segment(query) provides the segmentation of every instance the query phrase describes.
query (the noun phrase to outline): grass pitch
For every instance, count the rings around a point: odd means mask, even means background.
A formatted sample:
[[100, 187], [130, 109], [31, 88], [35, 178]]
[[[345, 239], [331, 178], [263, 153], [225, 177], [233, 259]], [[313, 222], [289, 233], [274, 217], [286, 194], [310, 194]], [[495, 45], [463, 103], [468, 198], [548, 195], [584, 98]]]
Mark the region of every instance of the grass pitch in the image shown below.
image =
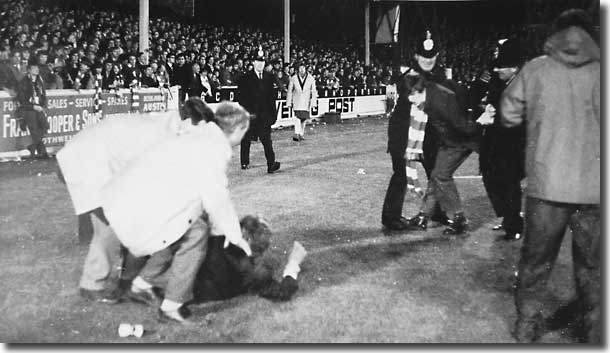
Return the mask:
[[[293, 301], [278, 304], [253, 296], [243, 296], [231, 300], [192, 306], [198, 324], [193, 327], [157, 323], [154, 309], [128, 302], [112, 305], [88, 303], [78, 296], [78, 282], [87, 247], [78, 243], [77, 226], [67, 191], [54, 174], [55, 160], [0, 164], [0, 223], [2, 231], [0, 237], [0, 341], [15, 343], [410, 343], [513, 343], [509, 331], [516, 317], [512, 293], [521, 242], [508, 243], [496, 240], [501, 234], [490, 229], [497, 222], [478, 174], [478, 155], [473, 154], [457, 172], [457, 184], [471, 226], [466, 236], [450, 237], [442, 235], [443, 227], [384, 236], [380, 221], [382, 204], [391, 173], [390, 157], [386, 152], [388, 119], [376, 117], [348, 121], [338, 124], [308, 127], [304, 142], [293, 142], [291, 129], [276, 131], [272, 135], [277, 158], [282, 163], [281, 172], [268, 176], [261, 144], [254, 142], [251, 152], [251, 169], [242, 172], [239, 167], [239, 151], [237, 147], [229, 169], [230, 188], [239, 214], [261, 214], [270, 220], [274, 231], [273, 246], [269, 255], [277, 264], [279, 277], [292, 242], [299, 239], [309, 252], [299, 277], [300, 288]], [[549, 313], [574, 296], [568, 233], [549, 285]], [[122, 322], [144, 325], [145, 333], [142, 338], [120, 338], [116, 331]], [[574, 340], [564, 332], [556, 331], [543, 336], [542, 343], [568, 343]], [[419, 202], [413, 195], [407, 195], [403, 212], [406, 217], [417, 213]]]

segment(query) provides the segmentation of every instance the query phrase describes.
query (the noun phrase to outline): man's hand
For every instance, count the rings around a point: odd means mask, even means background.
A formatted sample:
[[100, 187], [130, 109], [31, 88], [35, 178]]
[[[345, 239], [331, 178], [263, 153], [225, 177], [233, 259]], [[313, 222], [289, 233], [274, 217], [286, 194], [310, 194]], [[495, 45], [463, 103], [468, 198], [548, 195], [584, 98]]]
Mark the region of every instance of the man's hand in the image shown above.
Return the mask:
[[485, 112], [482, 113], [480, 117], [476, 120], [477, 123], [485, 126], [493, 124], [496, 110], [495, 109], [491, 104], [488, 104], [485, 108]]
[[43, 110], [43, 108], [39, 105], [33, 105], [33, 109], [38, 112], [42, 112]]
[[[233, 244], [240, 248], [245, 252], [247, 256], [251, 256], [252, 254], [249, 244], [245, 239], [241, 238], [236, 242], [234, 243]], [[227, 248], [231, 242], [230, 242], [228, 238], [225, 237], [224, 249], [225, 248]]]

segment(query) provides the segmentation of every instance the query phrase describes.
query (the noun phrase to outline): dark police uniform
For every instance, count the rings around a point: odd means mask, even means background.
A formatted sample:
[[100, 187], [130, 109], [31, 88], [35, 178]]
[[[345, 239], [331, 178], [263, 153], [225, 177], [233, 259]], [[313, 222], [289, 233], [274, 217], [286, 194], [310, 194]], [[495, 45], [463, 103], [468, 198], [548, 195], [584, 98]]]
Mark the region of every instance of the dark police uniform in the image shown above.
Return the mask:
[[271, 137], [271, 126], [277, 121], [275, 103], [276, 91], [274, 87], [274, 76], [263, 70], [261, 79], [254, 70], [246, 73], [238, 83], [238, 101], [249, 113], [255, 115], [251, 121], [249, 129], [241, 142], [240, 154], [240, 158], [242, 169], [248, 168], [250, 161], [250, 147], [252, 140], [259, 139], [263, 146], [269, 173], [276, 171], [279, 167], [279, 162], [276, 162]]
[[19, 83], [17, 87], [17, 99], [19, 103], [19, 114], [24, 121], [30, 132], [32, 143], [27, 148], [33, 157], [47, 158], [48, 156], [43, 140], [45, 134], [49, 127], [44, 111], [38, 111], [34, 110], [34, 104], [46, 109], [47, 102], [46, 91], [43, 82], [39, 74], [33, 81], [31, 75], [27, 74]]

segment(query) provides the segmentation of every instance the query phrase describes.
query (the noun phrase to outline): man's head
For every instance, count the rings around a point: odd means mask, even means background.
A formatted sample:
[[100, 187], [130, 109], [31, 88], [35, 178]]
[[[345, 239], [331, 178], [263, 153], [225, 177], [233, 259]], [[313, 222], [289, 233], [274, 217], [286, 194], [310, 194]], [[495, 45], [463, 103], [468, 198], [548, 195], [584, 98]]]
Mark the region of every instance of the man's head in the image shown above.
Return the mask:
[[422, 40], [418, 41], [416, 49], [415, 59], [417, 62], [421, 70], [428, 72], [432, 70], [435, 67], [438, 55], [438, 46], [432, 38], [430, 31], [426, 31], [426, 37]]
[[270, 239], [272, 235], [272, 232], [268, 223], [263, 217], [259, 216], [247, 215], [240, 220], [240, 224], [243, 236], [243, 237], [249, 244], [252, 251], [252, 257], [260, 257], [268, 248], [270, 244]]
[[214, 115], [214, 121], [224, 132], [232, 146], [236, 146], [240, 143], [249, 127], [250, 123], [250, 114], [239, 104], [234, 102], [223, 101], [218, 106]]
[[298, 65], [298, 73], [300, 76], [304, 76], [307, 72], [307, 68], [304, 62], [300, 62]]
[[184, 120], [190, 119], [192, 124], [197, 125], [201, 121], [209, 122], [214, 120], [214, 113], [207, 105], [204, 101], [197, 97], [191, 97], [180, 107], [179, 111], [181, 119]]
[[39, 75], [39, 66], [34, 63], [29, 63], [27, 67], [28, 73], [34, 77]]
[[587, 12], [581, 9], [568, 9], [561, 13], [554, 21], [552, 27], [552, 33], [556, 33], [566, 29], [570, 27], [578, 27], [586, 31], [589, 35], [594, 36], [594, 32], [593, 23], [590, 17]]
[[257, 52], [255, 53], [254, 58], [253, 64], [255, 72], [262, 72], [265, 67], [265, 64], [266, 60], [262, 48], [259, 48]]
[[523, 63], [523, 51], [519, 41], [512, 39], [508, 39], [504, 40], [500, 40], [494, 56], [494, 60], [492, 64], [493, 71], [497, 73], [499, 78], [504, 81], [508, 80], [516, 73], [518, 69]]

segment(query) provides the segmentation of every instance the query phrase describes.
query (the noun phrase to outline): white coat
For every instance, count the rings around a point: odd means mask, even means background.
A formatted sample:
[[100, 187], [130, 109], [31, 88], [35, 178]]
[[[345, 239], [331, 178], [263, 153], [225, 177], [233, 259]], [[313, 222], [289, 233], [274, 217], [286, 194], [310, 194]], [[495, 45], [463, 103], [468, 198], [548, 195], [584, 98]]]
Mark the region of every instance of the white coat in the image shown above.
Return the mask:
[[313, 76], [309, 74], [306, 75], [304, 82], [300, 82], [298, 75], [297, 73], [290, 78], [287, 93], [287, 105], [293, 107], [293, 111], [310, 111], [311, 107], [316, 105], [317, 93], [315, 80]]
[[75, 135], [57, 154], [58, 163], [64, 177], [76, 214], [82, 214], [99, 207], [101, 203], [99, 194], [101, 189], [112, 177], [116, 173], [127, 165], [144, 151], [157, 143], [186, 129], [190, 121], [181, 122], [177, 112], [171, 113], [154, 114], [131, 116], [117, 116], [109, 117], [92, 126], [86, 128]]
[[237, 215], [230, 199], [226, 169], [232, 153], [232, 149], [225, 135], [217, 125], [211, 123], [193, 129], [187, 133], [167, 139], [158, 145], [146, 151], [129, 166], [118, 173], [102, 190], [102, 207], [109, 222], [121, 242], [125, 246], [136, 256], [150, 255], [167, 247], [181, 238], [191, 225], [205, 211], [215, 234], [223, 234], [231, 241], [238, 241], [242, 236]]

